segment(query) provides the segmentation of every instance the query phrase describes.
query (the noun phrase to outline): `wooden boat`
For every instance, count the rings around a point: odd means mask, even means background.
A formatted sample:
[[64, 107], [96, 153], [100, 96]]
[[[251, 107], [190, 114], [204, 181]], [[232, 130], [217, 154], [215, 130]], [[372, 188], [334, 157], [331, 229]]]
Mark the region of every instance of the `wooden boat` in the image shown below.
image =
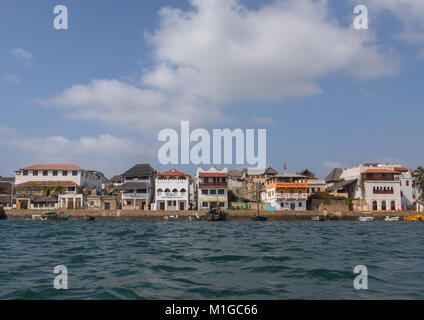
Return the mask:
[[219, 208], [213, 208], [215, 209], [210, 209], [206, 214], [205, 216], [207, 221], [225, 221], [227, 217], [227, 213]]
[[364, 222], [372, 222], [374, 221], [374, 217], [366, 216], [360, 216], [359, 219], [359, 221]]
[[267, 221], [268, 219], [268, 217], [255, 215], [252, 217], [252, 221]]
[[310, 219], [313, 221], [325, 221], [325, 217], [321, 216], [315, 216]]
[[386, 216], [384, 220], [384, 221], [391, 222], [396, 222], [400, 221], [400, 217], [399, 216], [393, 217]]
[[69, 220], [70, 216], [60, 216], [55, 212], [50, 212], [46, 214], [43, 214], [40, 219], [42, 221], [65, 221]]
[[424, 222], [424, 216], [420, 214], [418, 214], [414, 216], [406, 216], [405, 219], [407, 221]]
[[170, 216], [164, 216], [164, 220], [167, 221], [174, 221], [178, 220], [178, 215], [172, 215]]
[[3, 208], [4, 207], [0, 207], [0, 220], [6, 220], [8, 218]]
[[94, 221], [95, 219], [95, 217], [93, 216], [86, 215], [84, 218], [85, 221]]

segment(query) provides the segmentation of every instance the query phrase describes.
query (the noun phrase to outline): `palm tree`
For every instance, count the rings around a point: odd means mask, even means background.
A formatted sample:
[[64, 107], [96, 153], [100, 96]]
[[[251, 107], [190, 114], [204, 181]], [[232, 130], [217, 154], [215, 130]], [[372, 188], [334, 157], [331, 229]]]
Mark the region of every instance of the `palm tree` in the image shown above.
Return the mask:
[[258, 184], [257, 182], [255, 190], [252, 190], [251, 193], [251, 198], [252, 198], [256, 201], [257, 207], [257, 214], [255, 215], [259, 215], [259, 214], [261, 199], [261, 194], [264, 189], [264, 187], [262, 184]]

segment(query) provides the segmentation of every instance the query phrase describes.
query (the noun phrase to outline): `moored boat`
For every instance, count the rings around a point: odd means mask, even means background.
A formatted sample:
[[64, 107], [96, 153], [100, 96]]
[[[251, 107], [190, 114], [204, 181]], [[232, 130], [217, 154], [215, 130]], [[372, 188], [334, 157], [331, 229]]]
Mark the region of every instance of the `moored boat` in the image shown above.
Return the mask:
[[0, 220], [6, 220], [8, 218], [3, 208], [4, 207], [0, 207]]
[[94, 216], [86, 215], [84, 218], [85, 221], [94, 221], [95, 219], [95, 217]]
[[405, 219], [407, 221], [424, 222], [424, 216], [420, 214], [418, 214], [414, 216], [406, 216]]
[[255, 215], [252, 217], [252, 221], [267, 221], [268, 219], [268, 217]]
[[70, 216], [61, 216], [59, 215], [55, 212], [51, 212], [41, 215], [40, 220], [43, 221], [65, 221], [69, 220]]
[[315, 216], [310, 219], [313, 221], [325, 221], [325, 217], [321, 216]]
[[207, 221], [225, 221], [227, 217], [227, 213], [219, 208], [213, 208], [208, 211], [205, 216]]
[[386, 216], [384, 220], [384, 221], [391, 222], [396, 222], [400, 221], [400, 217], [399, 216], [393, 217]]
[[167, 221], [174, 221], [178, 220], [178, 215], [172, 215], [170, 216], [164, 216], [164, 220]]
[[364, 222], [370, 222], [374, 221], [374, 217], [366, 216], [360, 216], [359, 219], [359, 221]]

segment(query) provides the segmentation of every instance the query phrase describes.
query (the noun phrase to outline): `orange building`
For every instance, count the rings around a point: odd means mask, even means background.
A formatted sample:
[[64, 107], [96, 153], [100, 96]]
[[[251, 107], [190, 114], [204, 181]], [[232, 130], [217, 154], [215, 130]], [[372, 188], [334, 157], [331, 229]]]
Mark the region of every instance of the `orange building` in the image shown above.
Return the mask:
[[306, 202], [308, 198], [308, 184], [306, 176], [296, 174], [284, 173], [267, 179], [265, 183], [266, 190], [264, 196], [264, 201], [270, 206], [275, 208], [275, 210], [287, 210], [306, 211]]

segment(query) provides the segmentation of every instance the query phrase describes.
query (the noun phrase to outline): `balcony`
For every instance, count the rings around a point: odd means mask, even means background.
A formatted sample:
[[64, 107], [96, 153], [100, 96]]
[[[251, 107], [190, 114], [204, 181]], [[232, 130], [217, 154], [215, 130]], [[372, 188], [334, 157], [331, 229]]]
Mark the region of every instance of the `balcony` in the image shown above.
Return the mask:
[[394, 190], [373, 190], [373, 194], [394, 194]]
[[199, 186], [200, 188], [215, 187], [222, 187], [227, 188], [228, 184], [227, 182], [199, 182]]
[[149, 198], [149, 194], [145, 193], [123, 193], [122, 195], [122, 199], [147, 199]]
[[301, 199], [306, 199], [308, 198], [308, 194], [304, 193], [277, 193], [276, 196], [277, 199], [296, 199], [294, 200]]
[[293, 183], [287, 182], [278, 182], [274, 185], [278, 188], [307, 188], [308, 186], [307, 182], [303, 183], [291, 182]]
[[399, 178], [389, 177], [364, 177], [364, 182], [371, 181], [371, 182], [376, 181], [391, 181], [395, 182], [400, 181]]

